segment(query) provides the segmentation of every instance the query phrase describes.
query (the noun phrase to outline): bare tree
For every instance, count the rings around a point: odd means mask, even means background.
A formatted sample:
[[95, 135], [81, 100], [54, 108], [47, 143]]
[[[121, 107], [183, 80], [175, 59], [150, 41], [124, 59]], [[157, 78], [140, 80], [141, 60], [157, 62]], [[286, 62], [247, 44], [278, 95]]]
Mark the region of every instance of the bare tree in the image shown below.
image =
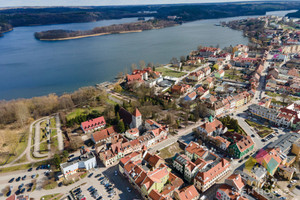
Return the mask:
[[27, 122], [30, 116], [29, 110], [27, 105], [24, 102], [20, 101], [16, 103], [15, 108], [16, 115], [17, 119], [21, 126], [24, 126]]
[[131, 66], [131, 72], [132, 72], [137, 69], [137, 66], [134, 62]]

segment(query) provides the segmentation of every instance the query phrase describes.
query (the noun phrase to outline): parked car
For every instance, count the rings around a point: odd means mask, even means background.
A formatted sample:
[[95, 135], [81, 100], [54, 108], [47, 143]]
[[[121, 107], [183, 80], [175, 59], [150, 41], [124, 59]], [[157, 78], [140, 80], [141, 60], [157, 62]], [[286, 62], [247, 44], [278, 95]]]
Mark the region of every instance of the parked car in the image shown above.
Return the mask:
[[22, 178], [22, 180], [25, 180], [26, 179], [26, 175], [25, 174]]
[[130, 192], [131, 192], [131, 190], [128, 186], [127, 188], [127, 191]]
[[93, 175], [93, 173], [90, 173], [88, 176], [88, 178], [92, 177]]
[[101, 176], [101, 174], [98, 174], [94, 177], [97, 178]]
[[36, 176], [36, 174], [33, 174], [31, 177], [33, 180]]
[[18, 177], [16, 180], [16, 182], [20, 181], [21, 179], [21, 177]]
[[9, 183], [12, 183], [14, 180], [14, 178], [11, 178], [9, 181]]
[[119, 175], [118, 174], [116, 170], [114, 173], [115, 173], [115, 176]]
[[29, 167], [28, 172], [32, 171], [33, 168], [30, 168]]

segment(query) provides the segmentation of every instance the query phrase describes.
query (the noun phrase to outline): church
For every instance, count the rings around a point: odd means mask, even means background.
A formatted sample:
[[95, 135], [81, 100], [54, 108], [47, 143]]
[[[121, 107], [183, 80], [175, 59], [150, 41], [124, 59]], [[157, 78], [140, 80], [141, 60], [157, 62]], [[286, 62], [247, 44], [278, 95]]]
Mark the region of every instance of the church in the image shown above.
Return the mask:
[[142, 125], [143, 121], [142, 120], [142, 116], [140, 112], [136, 107], [135, 111], [132, 114], [122, 107], [121, 107], [119, 111], [120, 118], [123, 120], [125, 124], [127, 124], [130, 128], [130, 129], [134, 128], [138, 128], [140, 130], [142, 129]]

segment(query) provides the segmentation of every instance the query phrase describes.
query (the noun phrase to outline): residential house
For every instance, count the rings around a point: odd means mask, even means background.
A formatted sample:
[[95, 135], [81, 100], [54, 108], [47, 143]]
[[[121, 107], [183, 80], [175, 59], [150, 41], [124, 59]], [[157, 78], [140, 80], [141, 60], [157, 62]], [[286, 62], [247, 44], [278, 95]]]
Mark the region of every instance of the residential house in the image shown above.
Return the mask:
[[220, 49], [218, 48], [208, 47], [204, 47], [198, 50], [198, 55], [204, 57], [208, 57], [212, 55], [215, 55], [220, 52]]
[[182, 85], [174, 85], [172, 86], [171, 91], [173, 94], [177, 94], [181, 95], [187, 92], [188, 90], [189, 88], [190, 90], [190, 86], [185, 84], [180, 84]]
[[179, 190], [177, 190], [174, 192], [174, 196], [175, 200], [196, 200], [200, 199], [200, 195], [196, 189], [194, 185], [191, 185], [187, 186]]
[[207, 162], [203, 160], [200, 164], [199, 171], [196, 176], [194, 180], [194, 184], [197, 189], [201, 192], [205, 191], [213, 185], [215, 184], [215, 182], [225, 176], [230, 170], [230, 162], [223, 158], [217, 158], [216, 160]]
[[272, 176], [274, 175], [277, 169], [281, 163], [282, 161], [282, 159], [279, 153], [276, 149], [266, 149], [268, 150], [261, 149], [258, 153], [255, 158], [258, 163], [266, 168], [267, 172]]
[[241, 200], [241, 199], [245, 200], [247, 199], [246, 197], [241, 195], [243, 189], [245, 185], [240, 174], [232, 174], [226, 179], [225, 180], [225, 184], [221, 185], [218, 189], [216, 194], [216, 198], [219, 200]]
[[207, 122], [198, 127], [199, 132], [203, 135], [210, 136], [218, 136], [224, 134], [227, 130], [228, 129], [224, 126], [223, 126], [222, 122], [217, 119], [213, 119], [213, 121], [211, 122]]
[[143, 77], [144, 76], [140, 74], [136, 74], [132, 75], [127, 74], [126, 77], [127, 84], [131, 84], [135, 82], [141, 82], [139, 83], [144, 82]]
[[254, 143], [250, 136], [245, 136], [235, 133], [233, 134], [228, 134], [226, 135], [227, 139], [231, 142], [231, 144], [228, 148], [228, 150], [231, 155], [236, 158], [241, 158], [247, 155], [254, 150]]
[[202, 99], [209, 94], [209, 90], [206, 90], [201, 86], [196, 89], [197, 96], [198, 94], [199, 99]]
[[216, 78], [222, 79], [224, 77], [225, 73], [225, 71], [224, 70], [220, 70], [216, 72], [214, 73], [216, 74], [214, 74]]
[[197, 95], [198, 94], [194, 91], [190, 93], [184, 97], [184, 100], [188, 101], [192, 101], [196, 99]]
[[91, 136], [91, 140], [96, 144], [103, 142], [104, 142], [108, 143], [111, 142], [111, 138], [116, 134], [117, 134], [117, 128], [114, 126], [110, 126], [112, 127], [109, 127], [100, 131], [98, 131], [92, 134]]
[[184, 175], [184, 179], [188, 181], [188, 182], [192, 182], [195, 176], [199, 170], [198, 166], [194, 163], [193, 163], [189, 157], [183, 154], [179, 155], [176, 155], [176, 157], [173, 161], [173, 167], [179, 172]]
[[[244, 179], [244, 182], [251, 186], [256, 186], [254, 187], [262, 188], [265, 183], [266, 183], [267, 177], [267, 170], [254, 159], [256, 158], [250, 157], [246, 162], [243, 171], [243, 173], [241, 174]], [[247, 178], [250, 177], [252, 178]]]
[[203, 71], [205, 76], [208, 76], [211, 72], [211, 68], [210, 67], [206, 67], [201, 70]]
[[82, 129], [84, 133], [90, 133], [90, 132], [98, 130], [105, 127], [106, 123], [104, 117], [102, 116], [100, 117], [86, 121], [81, 123], [81, 129]]
[[196, 82], [200, 80], [204, 77], [204, 72], [200, 70], [199, 71], [190, 73], [188, 77], [186, 78], [191, 81], [196, 81]]
[[203, 81], [202, 84], [204, 87], [208, 88], [212, 88], [214, 85], [214, 79], [211, 77], [207, 77], [209, 78], [205, 78], [207, 79]]

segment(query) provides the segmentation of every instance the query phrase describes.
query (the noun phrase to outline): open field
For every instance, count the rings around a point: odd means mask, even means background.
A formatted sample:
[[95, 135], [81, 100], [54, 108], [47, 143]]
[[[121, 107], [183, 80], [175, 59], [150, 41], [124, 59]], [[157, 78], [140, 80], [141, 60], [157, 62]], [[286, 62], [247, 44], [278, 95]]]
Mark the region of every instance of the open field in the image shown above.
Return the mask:
[[240, 72], [240, 71], [232, 69], [228, 69], [230, 70], [225, 70], [225, 73], [224, 78], [237, 81], [240, 82], [244, 82], [244, 79], [242, 78], [243, 74], [241, 73]]
[[168, 76], [178, 78], [186, 74], [187, 73], [183, 72], [177, 71], [162, 67], [156, 68], [156, 71], [161, 72], [162, 72], [163, 77], [164, 76]]
[[262, 125], [249, 120], [245, 120], [246, 124], [247, 122], [248, 124], [256, 129], [258, 135], [262, 138], [263, 138], [272, 133], [273, 131], [272, 129]]
[[199, 67], [201, 65], [186, 65], [182, 67], [184, 69], [182, 70], [188, 71], [192, 71]]
[[77, 116], [81, 115], [82, 114], [87, 114], [93, 111], [94, 110], [96, 110], [100, 112], [100, 113], [104, 111], [105, 107], [103, 106], [99, 106], [101, 107], [85, 108], [77, 108], [75, 109], [66, 116], [67, 120], [69, 120], [76, 117]]
[[179, 147], [179, 143], [177, 142], [175, 142], [175, 143], [161, 150], [160, 151], [159, 156], [163, 158], [164, 159], [172, 158], [176, 153], [182, 153], [185, 151]]
[[8, 163], [16, 159], [26, 148], [28, 141], [28, 133], [27, 131], [28, 127], [26, 125], [24, 128], [14, 129], [10, 129], [10, 127], [5, 127], [0, 129], [0, 150], [1, 154], [0, 159], [0, 164]]

